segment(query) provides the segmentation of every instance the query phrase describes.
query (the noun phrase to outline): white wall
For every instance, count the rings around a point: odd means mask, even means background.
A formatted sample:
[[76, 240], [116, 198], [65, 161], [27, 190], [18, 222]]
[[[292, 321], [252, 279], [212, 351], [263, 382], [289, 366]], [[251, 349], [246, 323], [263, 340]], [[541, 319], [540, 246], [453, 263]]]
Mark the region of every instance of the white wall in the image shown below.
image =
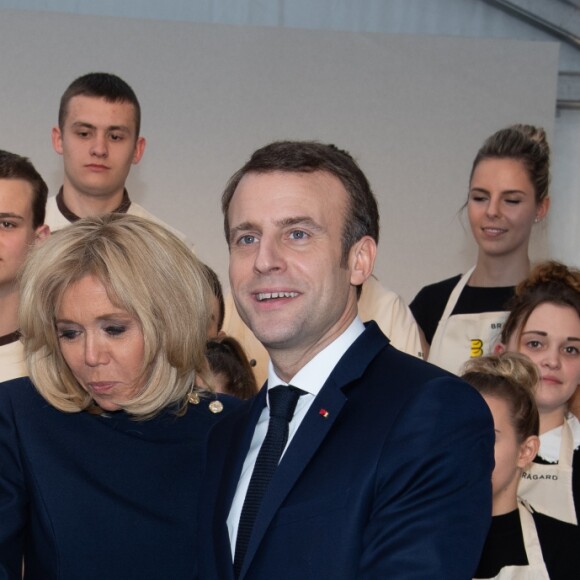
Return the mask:
[[466, 196], [469, 167], [477, 149], [488, 134], [515, 121], [542, 125], [552, 132], [558, 62], [558, 44], [504, 40], [425, 37], [193, 24], [178, 22], [24, 12], [0, 12], [0, 70], [2, 74], [0, 147], [30, 156], [55, 192], [61, 181], [60, 159], [50, 148], [50, 127], [55, 123], [60, 94], [73, 78], [94, 69], [118, 73], [133, 86], [143, 105], [143, 134], [150, 140], [142, 163], [132, 171], [129, 186], [131, 197], [188, 235], [199, 253], [226, 280], [227, 252], [222, 233], [219, 197], [227, 178], [261, 145], [278, 138], [317, 139], [344, 147], [354, 153], [372, 183], [382, 211], [382, 237], [376, 273], [384, 282], [410, 299], [421, 285], [464, 270], [473, 260], [473, 242], [455, 217]]
[[559, 112], [556, 119], [555, 139], [553, 145], [554, 170], [551, 190], [552, 204], [547, 226], [549, 233], [551, 257], [580, 268], [580, 111], [573, 110], [569, 111], [564, 110]]

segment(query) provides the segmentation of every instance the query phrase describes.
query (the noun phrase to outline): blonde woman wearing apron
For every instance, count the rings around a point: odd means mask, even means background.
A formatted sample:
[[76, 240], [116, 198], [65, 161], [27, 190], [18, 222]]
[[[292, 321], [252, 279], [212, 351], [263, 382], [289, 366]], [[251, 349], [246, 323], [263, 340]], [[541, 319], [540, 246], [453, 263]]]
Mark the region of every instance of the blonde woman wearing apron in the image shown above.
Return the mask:
[[457, 374], [467, 359], [489, 354], [505, 320], [515, 285], [527, 276], [530, 266], [528, 247], [533, 226], [543, 220], [549, 209], [548, 185], [549, 181], [549, 148], [543, 129], [527, 125], [515, 125], [499, 131], [487, 139], [475, 158], [470, 177], [468, 198], [465, 205], [471, 229], [478, 248], [477, 264], [463, 275], [424, 287], [409, 306], [424, 335], [424, 351], [430, 353], [427, 360]]
[[569, 403], [580, 383], [580, 271], [555, 262], [547, 262], [537, 266], [526, 280], [518, 286], [512, 310], [503, 328], [501, 349], [525, 354], [536, 364], [541, 376], [536, 388], [535, 396], [540, 416], [540, 448], [537, 460], [523, 473], [518, 493], [532, 505], [536, 511], [578, 527], [580, 510], [580, 424], [575, 416], [568, 412]]
[[495, 467], [492, 477], [493, 496], [492, 523], [474, 579], [491, 578], [505, 580], [567, 580], [575, 577], [575, 573], [580, 567], [577, 546], [580, 539], [577, 527], [535, 513], [532, 507], [518, 499], [518, 485], [523, 471], [536, 455], [539, 445], [539, 416], [533, 393], [539, 375], [536, 366], [528, 359], [518, 354], [505, 353], [501, 355], [478, 357], [467, 362], [463, 378], [479, 391], [488, 404], [492, 413], [496, 432], [495, 455]]

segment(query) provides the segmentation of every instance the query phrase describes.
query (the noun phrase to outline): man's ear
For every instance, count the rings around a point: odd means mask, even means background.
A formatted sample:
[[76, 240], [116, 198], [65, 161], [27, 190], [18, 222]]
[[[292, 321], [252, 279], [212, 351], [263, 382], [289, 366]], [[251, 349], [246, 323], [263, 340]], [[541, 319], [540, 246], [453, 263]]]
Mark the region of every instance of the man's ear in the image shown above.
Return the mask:
[[140, 161], [144, 153], [146, 145], [146, 139], [143, 137], [138, 137], [135, 146], [134, 154], [132, 164], [138, 164]]
[[63, 153], [62, 140], [62, 135], [61, 131], [59, 127], [53, 127], [52, 129], [51, 138], [52, 144], [54, 151], [60, 155], [64, 154]]
[[529, 436], [525, 441], [521, 443], [520, 448], [517, 464], [518, 467], [523, 469], [530, 463], [531, 463], [536, 456], [539, 450], [540, 442], [539, 437], [535, 436]]
[[35, 229], [35, 244], [42, 241], [43, 240], [49, 236], [51, 232], [49, 227], [46, 223], [42, 225]]
[[369, 278], [373, 271], [377, 249], [375, 240], [369, 236], [364, 236], [353, 245], [349, 253], [349, 265], [351, 274], [350, 281], [353, 286], [360, 286]]

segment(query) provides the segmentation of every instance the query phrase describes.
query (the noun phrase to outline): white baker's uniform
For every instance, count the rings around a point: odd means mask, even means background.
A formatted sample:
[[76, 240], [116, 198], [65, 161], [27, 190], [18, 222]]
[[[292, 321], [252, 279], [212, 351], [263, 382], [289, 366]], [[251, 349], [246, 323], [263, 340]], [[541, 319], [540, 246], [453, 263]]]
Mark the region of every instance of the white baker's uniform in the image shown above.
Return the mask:
[[[52, 233], [57, 231], [71, 224], [71, 223], [60, 211], [57, 204], [56, 196], [52, 196], [47, 200], [45, 222], [49, 227]], [[189, 246], [193, 246], [188, 241], [184, 234], [167, 224], [136, 203], [131, 202], [127, 210], [127, 214], [145, 218], [163, 226], [173, 233]]]
[[442, 316], [439, 322], [430, 347], [428, 361], [457, 375], [461, 374], [462, 367], [471, 358], [492, 354], [493, 349], [500, 335], [501, 328], [509, 313], [502, 311], [451, 315], [463, 290], [475, 268], [475, 266], [463, 275], [451, 293]]
[[23, 344], [18, 340], [4, 345], [0, 346], [0, 382], [22, 377], [29, 375], [25, 364], [24, 349]]
[[535, 511], [570, 524], [578, 525], [574, 500], [572, 482], [574, 447], [574, 437], [569, 421], [577, 419], [571, 415], [563, 424], [559, 459], [557, 464], [546, 464], [531, 463], [524, 471], [518, 486], [518, 495], [532, 506]]

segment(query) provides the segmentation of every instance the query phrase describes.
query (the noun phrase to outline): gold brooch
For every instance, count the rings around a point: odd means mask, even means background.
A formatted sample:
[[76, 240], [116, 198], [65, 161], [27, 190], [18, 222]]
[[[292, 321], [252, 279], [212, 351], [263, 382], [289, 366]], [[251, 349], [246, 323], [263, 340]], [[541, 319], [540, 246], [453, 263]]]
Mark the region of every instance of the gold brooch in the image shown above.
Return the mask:
[[196, 405], [200, 403], [200, 398], [197, 392], [191, 392], [189, 393], [188, 394], [188, 401], [190, 404], [194, 404]]
[[216, 414], [222, 412], [223, 408], [223, 404], [219, 401], [217, 400], [213, 400], [209, 405], [209, 409], [212, 413]]

